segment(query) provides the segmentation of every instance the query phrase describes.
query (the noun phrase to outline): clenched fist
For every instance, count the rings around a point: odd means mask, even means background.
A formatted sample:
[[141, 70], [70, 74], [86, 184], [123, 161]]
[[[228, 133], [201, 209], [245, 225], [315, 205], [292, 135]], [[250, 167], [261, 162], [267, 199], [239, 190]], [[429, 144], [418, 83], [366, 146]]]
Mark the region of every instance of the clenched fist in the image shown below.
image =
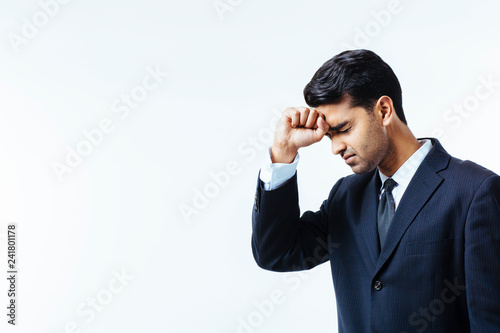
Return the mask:
[[289, 163], [293, 162], [299, 148], [308, 146], [321, 140], [327, 132], [330, 126], [325, 120], [325, 116], [314, 109], [303, 107], [294, 108], [290, 107], [285, 109], [280, 119], [277, 123], [274, 140], [271, 150], [271, 158], [273, 163]]

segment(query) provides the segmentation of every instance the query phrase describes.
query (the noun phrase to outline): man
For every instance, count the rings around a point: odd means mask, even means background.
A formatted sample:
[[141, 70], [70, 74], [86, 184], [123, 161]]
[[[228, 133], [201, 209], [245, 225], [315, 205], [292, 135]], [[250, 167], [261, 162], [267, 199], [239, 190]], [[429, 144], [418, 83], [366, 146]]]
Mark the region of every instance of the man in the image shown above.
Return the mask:
[[[252, 248], [256, 262], [264, 269], [283, 272], [309, 269], [329, 260], [335, 289], [340, 332], [500, 332], [500, 176], [470, 161], [462, 161], [449, 155], [436, 138], [416, 139], [407, 125], [403, 110], [400, 84], [392, 69], [376, 54], [367, 50], [345, 51], [326, 62], [315, 74], [303, 91], [308, 107], [286, 108], [278, 122], [268, 164], [261, 169], [253, 212]], [[331, 141], [332, 152], [341, 156], [352, 169], [354, 174], [340, 179], [333, 187], [328, 197], [317, 212], [308, 211], [300, 215], [298, 200], [296, 165], [299, 159], [298, 150], [320, 141], [326, 135]]]

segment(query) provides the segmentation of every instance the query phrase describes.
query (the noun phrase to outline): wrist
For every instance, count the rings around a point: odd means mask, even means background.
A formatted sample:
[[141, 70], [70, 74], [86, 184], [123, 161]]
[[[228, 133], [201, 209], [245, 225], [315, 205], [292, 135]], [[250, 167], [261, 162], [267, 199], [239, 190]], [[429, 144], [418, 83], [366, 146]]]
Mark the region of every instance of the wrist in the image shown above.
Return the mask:
[[280, 147], [276, 145], [272, 144], [274, 145], [271, 148], [271, 159], [272, 163], [287, 163], [289, 164], [293, 162], [297, 154], [298, 150], [290, 147]]

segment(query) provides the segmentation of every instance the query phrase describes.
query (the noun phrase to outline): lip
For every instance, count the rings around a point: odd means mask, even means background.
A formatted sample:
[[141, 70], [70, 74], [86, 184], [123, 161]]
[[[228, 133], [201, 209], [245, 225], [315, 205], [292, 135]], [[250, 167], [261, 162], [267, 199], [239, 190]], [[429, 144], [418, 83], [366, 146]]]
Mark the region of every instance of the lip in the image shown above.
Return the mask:
[[344, 155], [343, 158], [345, 160], [346, 164], [348, 164], [352, 161], [355, 156], [355, 154], [346, 154], [348, 155]]

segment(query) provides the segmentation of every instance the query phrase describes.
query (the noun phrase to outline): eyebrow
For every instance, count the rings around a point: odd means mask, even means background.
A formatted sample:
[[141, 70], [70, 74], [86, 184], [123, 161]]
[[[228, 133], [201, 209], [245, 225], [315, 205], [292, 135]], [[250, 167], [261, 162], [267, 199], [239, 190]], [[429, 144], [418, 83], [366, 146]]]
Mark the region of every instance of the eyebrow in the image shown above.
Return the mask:
[[347, 121], [345, 121], [335, 126], [329, 128], [328, 132], [333, 131], [338, 131], [350, 122]]

